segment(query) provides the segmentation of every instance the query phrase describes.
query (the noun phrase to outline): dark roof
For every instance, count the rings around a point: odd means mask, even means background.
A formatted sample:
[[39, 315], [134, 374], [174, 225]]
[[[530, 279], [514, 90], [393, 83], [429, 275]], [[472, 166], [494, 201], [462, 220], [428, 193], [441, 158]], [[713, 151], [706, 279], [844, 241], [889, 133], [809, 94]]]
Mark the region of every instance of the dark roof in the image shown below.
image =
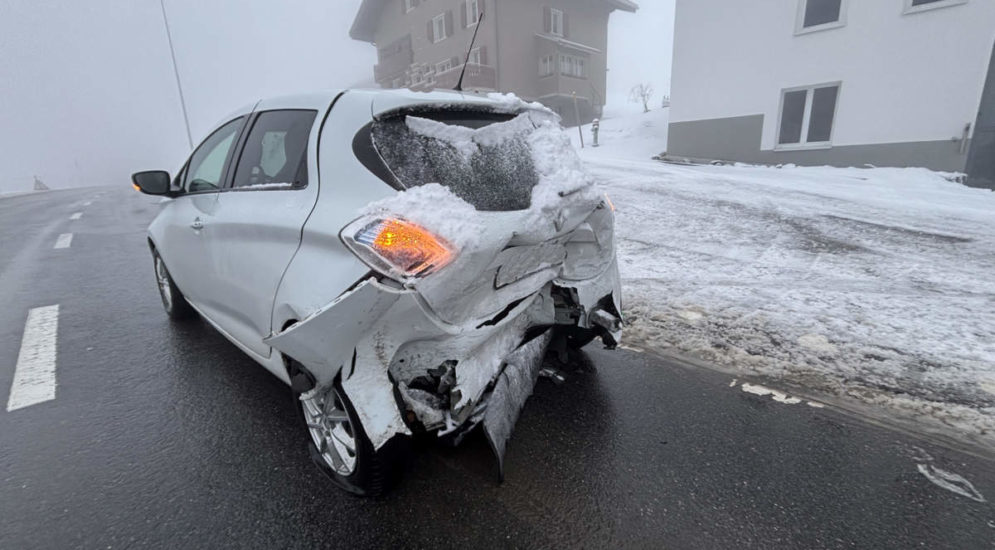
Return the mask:
[[[350, 31], [350, 36], [354, 39], [373, 43], [375, 27], [379, 18], [380, 13], [387, 0], [362, 0], [360, 7]], [[631, 0], [600, 0], [614, 9], [618, 9], [630, 12], [636, 12], [639, 6]]]

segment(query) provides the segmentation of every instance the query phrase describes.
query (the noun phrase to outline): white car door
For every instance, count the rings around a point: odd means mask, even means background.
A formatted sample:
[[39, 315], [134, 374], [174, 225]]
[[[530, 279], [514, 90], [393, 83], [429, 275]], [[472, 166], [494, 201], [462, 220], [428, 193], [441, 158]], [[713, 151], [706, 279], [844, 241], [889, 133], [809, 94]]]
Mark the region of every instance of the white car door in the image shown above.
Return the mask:
[[236, 141], [247, 117], [240, 117], [221, 126], [207, 138], [193, 153], [178, 178], [182, 191], [168, 206], [157, 222], [162, 224], [156, 246], [174, 281], [190, 303], [210, 319], [214, 310], [210, 278], [205, 276], [209, 269], [207, 240], [211, 231], [212, 221], [218, 206], [218, 198]]
[[216, 307], [214, 321], [239, 343], [261, 357], [269, 357], [271, 350], [262, 340], [271, 334], [274, 298], [285, 270], [299, 248], [303, 227], [314, 206], [318, 193], [317, 182], [309, 182], [309, 175], [316, 173], [315, 154], [320, 117], [317, 109], [291, 109], [265, 110], [265, 103], [250, 119], [245, 136], [239, 143], [240, 150], [233, 163], [233, 174], [229, 188], [220, 193], [207, 235], [208, 253], [211, 258], [212, 302]]

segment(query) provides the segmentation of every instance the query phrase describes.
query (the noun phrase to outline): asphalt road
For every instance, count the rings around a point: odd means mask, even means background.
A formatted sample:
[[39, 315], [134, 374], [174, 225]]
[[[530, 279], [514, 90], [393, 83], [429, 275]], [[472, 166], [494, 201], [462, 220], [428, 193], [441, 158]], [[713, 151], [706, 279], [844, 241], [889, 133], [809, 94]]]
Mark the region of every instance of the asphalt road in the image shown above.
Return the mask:
[[[344, 494], [326, 482], [310, 462], [287, 389], [201, 321], [173, 326], [161, 310], [143, 231], [160, 205], [122, 185], [120, 189], [86, 189], [0, 199], [0, 402], [7, 403], [29, 309], [58, 304], [56, 399], [0, 414], [0, 548], [242, 547], [246, 548], [387, 547], [904, 548], [995, 548], [995, 464], [990, 458], [951, 449], [825, 408], [780, 402], [744, 391], [729, 376], [630, 351], [607, 352], [590, 345], [561, 386], [543, 379], [527, 405], [508, 448], [505, 483], [496, 484], [493, 460], [482, 437], [473, 437], [457, 450], [418, 441], [403, 484], [382, 500], [363, 500]], [[59, 234], [74, 233], [69, 248], [53, 249]]]

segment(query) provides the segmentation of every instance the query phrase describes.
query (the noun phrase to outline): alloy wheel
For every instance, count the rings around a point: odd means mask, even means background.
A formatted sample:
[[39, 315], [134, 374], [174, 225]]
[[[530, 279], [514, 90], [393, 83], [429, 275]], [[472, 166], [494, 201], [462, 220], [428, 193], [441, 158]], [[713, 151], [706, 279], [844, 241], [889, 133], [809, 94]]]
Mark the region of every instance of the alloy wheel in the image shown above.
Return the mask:
[[171, 287], [171, 282], [169, 274], [161, 258], [156, 257], [155, 262], [155, 271], [161, 297], [164, 305], [167, 311], [171, 311], [173, 306], [173, 299]]
[[301, 404], [310, 435], [320, 454], [329, 467], [337, 473], [344, 476], [350, 475], [356, 470], [357, 456], [355, 432], [352, 426], [342, 398], [337, 389], [333, 387], [327, 391], [301, 397]]

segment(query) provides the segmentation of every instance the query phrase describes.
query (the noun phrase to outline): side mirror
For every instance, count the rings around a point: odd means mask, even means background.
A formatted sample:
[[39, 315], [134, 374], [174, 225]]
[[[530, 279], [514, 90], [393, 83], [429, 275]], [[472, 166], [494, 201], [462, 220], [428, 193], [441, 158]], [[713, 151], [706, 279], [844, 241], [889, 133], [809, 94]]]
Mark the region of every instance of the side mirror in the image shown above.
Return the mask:
[[151, 195], [168, 195], [172, 192], [170, 188], [171, 180], [169, 173], [165, 171], [157, 170], [155, 171], [145, 171], [136, 173], [132, 175], [132, 179], [134, 187], [143, 193]]

